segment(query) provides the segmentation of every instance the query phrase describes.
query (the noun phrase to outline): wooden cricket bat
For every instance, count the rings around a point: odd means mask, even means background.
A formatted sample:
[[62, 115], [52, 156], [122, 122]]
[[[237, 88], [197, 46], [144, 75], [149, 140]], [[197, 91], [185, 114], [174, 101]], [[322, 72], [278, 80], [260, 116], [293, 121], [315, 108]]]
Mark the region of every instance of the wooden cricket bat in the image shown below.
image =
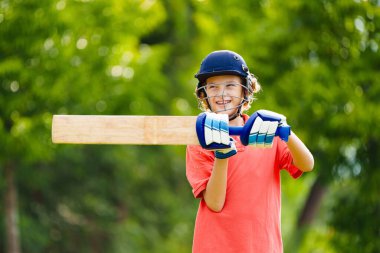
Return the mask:
[[52, 143], [83, 144], [124, 144], [147, 145], [182, 145], [199, 144], [196, 133], [196, 116], [110, 116], [88, 115], [54, 115], [52, 125]]
[[[123, 144], [146, 145], [198, 145], [199, 143], [196, 131], [196, 126], [197, 116], [111, 116], [89, 115], [54, 115], [52, 125], [52, 139], [53, 143], [81, 144]], [[248, 146], [251, 128], [255, 118], [249, 119], [244, 127], [234, 126], [229, 126], [229, 134], [240, 136], [243, 144]], [[290, 126], [285, 125], [279, 125], [274, 136], [278, 136], [283, 140], [287, 141], [290, 134]], [[265, 135], [259, 133], [258, 140], [264, 143]]]

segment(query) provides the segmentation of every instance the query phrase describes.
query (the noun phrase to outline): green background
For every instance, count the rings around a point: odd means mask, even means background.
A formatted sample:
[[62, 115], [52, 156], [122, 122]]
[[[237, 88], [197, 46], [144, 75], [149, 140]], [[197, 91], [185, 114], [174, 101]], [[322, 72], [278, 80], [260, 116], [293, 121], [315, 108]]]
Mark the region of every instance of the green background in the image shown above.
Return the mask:
[[196, 82], [194, 78], [202, 59], [211, 51], [222, 49], [234, 50], [244, 57], [251, 71], [258, 77], [263, 89], [248, 113], [264, 108], [287, 115], [288, 122], [315, 155], [315, 170], [293, 181], [287, 173], [282, 173], [282, 227], [285, 252], [367, 253], [380, 251], [380, 130], [380, 106], [380, 0], [294, 0], [290, 1], [272, 0], [220, 0], [216, 1], [198, 0], [0, 0], [0, 191], [0, 252], [190, 252], [198, 200], [193, 199], [185, 174], [185, 146], [54, 145], [50, 141], [52, 114], [157, 115], [195, 115], [199, 113], [194, 93]]

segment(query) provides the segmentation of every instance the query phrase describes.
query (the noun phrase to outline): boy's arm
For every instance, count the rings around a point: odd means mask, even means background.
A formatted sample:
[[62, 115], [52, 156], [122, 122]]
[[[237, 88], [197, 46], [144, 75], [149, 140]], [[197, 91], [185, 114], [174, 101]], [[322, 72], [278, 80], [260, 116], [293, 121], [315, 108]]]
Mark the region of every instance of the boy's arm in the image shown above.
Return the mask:
[[309, 150], [302, 141], [298, 138], [294, 132], [291, 132], [287, 145], [293, 157], [293, 163], [296, 167], [305, 172], [308, 172], [313, 170], [314, 164], [314, 160], [313, 156]]
[[208, 208], [215, 212], [220, 212], [223, 208], [225, 203], [226, 195], [228, 168], [228, 158], [236, 154], [237, 152], [234, 140], [229, 135], [229, 122], [227, 114], [202, 113], [197, 117], [196, 129], [199, 142], [203, 148], [214, 151], [215, 155], [215, 158], [212, 171], [203, 194], [203, 198]]
[[226, 195], [227, 182], [228, 162], [229, 159], [215, 159], [214, 166], [212, 173], [207, 184], [206, 188], [203, 193], [203, 198], [205, 201], [208, 208], [215, 212], [219, 212], [223, 209], [225, 201]]
[[[247, 143], [249, 145], [257, 145], [257, 143], [261, 144], [265, 139], [264, 146], [271, 146], [268, 144], [272, 144], [273, 140], [274, 134], [279, 126], [288, 126], [286, 122], [286, 117], [281, 114], [266, 110], [259, 110], [254, 113], [254, 117], [251, 116], [250, 120], [253, 119], [253, 121], [249, 126], [251, 127], [249, 137]], [[302, 171], [306, 172], [312, 170], [314, 165], [314, 161], [313, 157], [311, 153], [301, 140], [300, 140], [293, 131], [287, 138], [287, 145], [292, 155], [293, 159], [293, 163], [296, 167]], [[274, 123], [275, 127], [271, 129]], [[249, 123], [247, 121], [246, 125]], [[267, 139], [269, 140], [267, 143]]]

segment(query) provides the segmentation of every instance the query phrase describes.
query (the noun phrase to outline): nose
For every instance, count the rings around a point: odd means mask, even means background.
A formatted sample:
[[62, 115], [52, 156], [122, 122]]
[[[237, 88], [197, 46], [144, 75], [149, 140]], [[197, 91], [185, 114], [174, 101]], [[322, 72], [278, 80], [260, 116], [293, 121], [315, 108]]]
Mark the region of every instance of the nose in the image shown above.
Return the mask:
[[215, 97], [218, 96], [218, 97], [221, 96], [229, 96], [230, 94], [229, 89], [227, 89], [225, 85], [216, 85], [216, 86], [209, 89], [209, 91], [207, 91], [208, 95], [211, 96]]

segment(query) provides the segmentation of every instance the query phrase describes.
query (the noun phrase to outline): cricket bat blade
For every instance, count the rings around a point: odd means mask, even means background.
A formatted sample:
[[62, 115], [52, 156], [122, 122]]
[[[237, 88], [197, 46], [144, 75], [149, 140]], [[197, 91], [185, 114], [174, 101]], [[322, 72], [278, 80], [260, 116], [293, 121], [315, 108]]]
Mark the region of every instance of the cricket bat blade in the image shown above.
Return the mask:
[[196, 133], [196, 116], [120, 116], [98, 115], [54, 115], [52, 123], [52, 142], [59, 144], [123, 144], [146, 145], [199, 145], [198, 139]]

